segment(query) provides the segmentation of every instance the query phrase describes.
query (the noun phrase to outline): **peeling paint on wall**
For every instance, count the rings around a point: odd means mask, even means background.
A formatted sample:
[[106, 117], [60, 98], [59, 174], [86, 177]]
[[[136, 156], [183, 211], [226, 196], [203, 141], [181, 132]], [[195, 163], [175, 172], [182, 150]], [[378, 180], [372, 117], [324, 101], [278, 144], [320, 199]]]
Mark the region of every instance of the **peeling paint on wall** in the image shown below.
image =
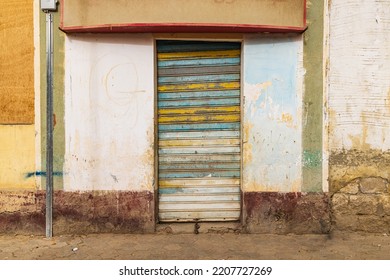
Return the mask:
[[35, 130], [34, 125], [0, 125], [0, 189], [7, 189], [11, 190], [20, 189], [35, 189], [36, 185], [34, 176], [28, 177], [24, 176], [32, 170], [35, 170]]
[[330, 47], [329, 98], [329, 118], [330, 122], [329, 131], [330, 157], [329, 166], [331, 191], [336, 192], [356, 178], [375, 177], [390, 178], [390, 162], [389, 158], [390, 140], [390, 78], [390, 1], [352, 1], [332, 0], [330, 8]]
[[67, 36], [66, 41], [65, 124], [66, 145], [64, 175], [65, 190], [129, 190], [133, 191], [148, 190], [153, 191], [154, 153], [154, 67], [153, 38], [149, 35], [111, 35], [107, 36], [95, 35]]
[[389, 97], [390, 87], [390, 7], [390, 1], [353, 1], [333, 0], [331, 4], [330, 23], [330, 85], [329, 89], [330, 93], [329, 104], [332, 110], [330, 112], [331, 124], [330, 146], [331, 150], [350, 149], [366, 150], [373, 149], [379, 149], [386, 150], [390, 148], [389, 130], [390, 126], [390, 101]]
[[244, 136], [243, 153], [244, 157], [243, 178], [243, 191], [278, 191], [282, 192], [299, 191], [301, 183], [301, 126], [302, 77], [302, 50], [303, 44], [301, 36], [272, 36], [268, 37], [252, 36], [246, 36], [244, 43], [244, 87], [243, 91], [244, 99]]

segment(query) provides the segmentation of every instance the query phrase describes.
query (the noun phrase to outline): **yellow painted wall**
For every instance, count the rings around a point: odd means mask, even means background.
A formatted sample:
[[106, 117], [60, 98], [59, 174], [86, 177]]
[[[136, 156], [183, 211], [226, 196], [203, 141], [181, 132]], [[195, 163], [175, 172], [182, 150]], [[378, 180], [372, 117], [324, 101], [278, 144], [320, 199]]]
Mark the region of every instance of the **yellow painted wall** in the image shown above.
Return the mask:
[[0, 189], [7, 189], [11, 190], [20, 189], [36, 189], [35, 176], [35, 139], [34, 116], [34, 41], [33, 0], [0, 0], [0, 42]]
[[30, 124], [34, 123], [34, 52], [33, 29], [33, 0], [1, 0], [0, 3], [0, 98], [0, 124]]
[[34, 125], [0, 125], [0, 189], [36, 189], [35, 176], [33, 176], [35, 170], [35, 130]]

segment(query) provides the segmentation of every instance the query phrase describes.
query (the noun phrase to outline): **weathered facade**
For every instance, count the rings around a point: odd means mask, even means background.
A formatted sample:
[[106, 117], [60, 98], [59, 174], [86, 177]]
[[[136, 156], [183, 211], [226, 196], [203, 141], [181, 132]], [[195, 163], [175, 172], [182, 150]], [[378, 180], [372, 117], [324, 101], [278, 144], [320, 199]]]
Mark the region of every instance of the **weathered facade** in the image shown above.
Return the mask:
[[336, 225], [341, 229], [357, 230], [381, 232], [388, 232], [390, 227], [389, 207], [390, 191], [388, 182], [389, 178], [389, 138], [389, 112], [390, 84], [389, 76], [390, 66], [390, 27], [389, 18], [390, 6], [388, 1], [364, 1], [359, 3], [352, 1], [332, 1], [330, 12], [329, 64], [330, 69], [328, 77], [329, 125], [329, 174], [330, 190], [333, 195], [333, 203]]
[[[117, 232], [155, 232], [157, 225], [165, 226], [173, 222], [236, 222], [235, 228], [246, 232], [275, 233], [327, 233], [334, 229], [376, 232], [390, 232], [390, 201], [388, 145], [387, 137], [390, 84], [390, 50], [389, 1], [251, 1], [203, 1], [196, 13], [187, 13], [200, 1], [169, 1], [164, 4], [174, 7], [168, 19], [159, 13], [158, 5], [148, 9], [153, 1], [122, 1], [108, 7], [105, 1], [98, 1], [91, 7], [87, 1], [60, 0], [59, 12], [55, 13], [54, 63], [54, 233]], [[16, 78], [2, 79], [1, 96], [1, 138], [3, 151], [0, 160], [0, 232], [44, 233], [45, 224], [45, 101], [46, 97], [45, 66], [45, 15], [34, 1], [21, 4], [30, 17], [23, 26], [29, 42], [21, 45], [12, 21], [1, 30], [9, 39], [2, 43], [2, 65], [11, 65], [29, 73], [18, 75], [18, 69], [1, 67], [2, 74]], [[24, 66], [9, 61], [12, 56], [23, 57]], [[4, 4], [8, 10], [16, 5]]]

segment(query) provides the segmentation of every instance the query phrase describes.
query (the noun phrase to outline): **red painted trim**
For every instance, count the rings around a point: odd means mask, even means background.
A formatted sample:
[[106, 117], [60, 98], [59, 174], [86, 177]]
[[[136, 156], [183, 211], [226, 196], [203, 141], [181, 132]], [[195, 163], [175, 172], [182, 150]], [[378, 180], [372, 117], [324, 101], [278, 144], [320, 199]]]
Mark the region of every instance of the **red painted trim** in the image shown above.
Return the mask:
[[62, 7], [64, 6], [64, 4], [65, 0], [60, 0], [60, 4], [59, 2], [60, 8], [60, 28], [64, 27], [63, 26], [64, 10]]
[[307, 29], [307, 0], [304, 0], [304, 5], [303, 9], [304, 7], [303, 22], [303, 27], [304, 25]]
[[111, 24], [91, 26], [71, 26], [65, 27], [61, 26], [60, 29], [66, 33], [152, 33], [198, 33], [246, 33], [265, 32], [294, 33], [301, 33], [306, 30], [306, 26], [302, 27], [282, 26], [261, 25], [231, 24], [202, 24], [180, 23], [163, 23], [159, 24], [141, 23], [132, 23], [130, 24]]

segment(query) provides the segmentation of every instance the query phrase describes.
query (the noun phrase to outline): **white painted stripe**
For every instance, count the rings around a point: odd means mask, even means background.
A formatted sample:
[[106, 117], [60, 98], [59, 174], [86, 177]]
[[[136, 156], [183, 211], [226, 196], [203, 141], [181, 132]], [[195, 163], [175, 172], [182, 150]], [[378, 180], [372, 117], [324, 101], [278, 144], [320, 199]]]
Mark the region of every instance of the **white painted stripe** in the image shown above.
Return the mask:
[[218, 146], [216, 147], [225, 146], [233, 146], [231, 145], [239, 146], [240, 144], [240, 140], [238, 139], [197, 139], [193, 140], [185, 139], [181, 139], [177, 140], [160, 140], [159, 145], [159, 146], [163, 148], [166, 147], [188, 147], [192, 146], [193, 147], [213, 147]]
[[215, 187], [215, 185], [208, 185], [210, 186], [194, 187], [189, 186], [181, 187], [161, 188], [159, 189], [159, 193], [168, 194], [174, 191], [175, 194], [201, 194], [199, 195], [206, 194], [215, 194], [222, 193], [220, 194], [230, 193], [234, 193], [238, 195], [240, 194], [240, 190], [239, 186], [221, 186]]
[[167, 211], [173, 211], [177, 210], [182, 211], [189, 211], [189, 212], [193, 211], [202, 210], [202, 211], [225, 210], [231, 209], [232, 210], [239, 210], [240, 208], [240, 203], [238, 202], [213, 201], [201, 201], [203, 202], [197, 201], [199, 202], [173, 202], [175, 203], [167, 202], [160, 202], [159, 207], [160, 211], [166, 212]]
[[215, 147], [211, 148], [207, 147], [192, 147], [172, 148], [163, 148], [159, 149], [159, 154], [209, 154], [230, 153], [239, 153], [240, 151], [240, 147], [225, 147], [221, 146], [223, 147]]
[[196, 220], [199, 221], [234, 221], [238, 219], [240, 215], [240, 211], [234, 210], [229, 211], [229, 210], [222, 211], [213, 211], [211, 212], [199, 211], [188, 213], [190, 212], [159, 212], [159, 219], [168, 222], [187, 222]]
[[159, 162], [162, 163], [169, 162], [167, 163], [181, 162], [185, 163], [186, 162], [195, 162], [193, 161], [204, 162], [206, 161], [211, 162], [240, 162], [240, 155], [235, 154], [231, 155], [227, 154], [203, 155], [194, 154], [190, 155], [172, 155], [169, 154], [165, 155], [160, 155], [159, 158]]
[[241, 180], [237, 179], [202, 179], [197, 179], [193, 178], [195, 179], [179, 179], [161, 180], [159, 181], [160, 185], [160, 187], [166, 187], [179, 186], [183, 187], [188, 186], [224, 186], [239, 185]]
[[240, 197], [239, 194], [233, 193], [229, 193], [231, 194], [222, 194], [218, 195], [214, 194], [215, 195], [205, 194], [197, 194], [196, 196], [192, 195], [182, 195], [178, 194], [168, 195], [169, 194], [160, 195], [159, 203], [166, 202], [195, 202], [199, 203], [199, 199], [203, 202], [212, 202], [216, 201], [223, 202], [221, 201], [228, 202], [235, 202], [240, 201]]

